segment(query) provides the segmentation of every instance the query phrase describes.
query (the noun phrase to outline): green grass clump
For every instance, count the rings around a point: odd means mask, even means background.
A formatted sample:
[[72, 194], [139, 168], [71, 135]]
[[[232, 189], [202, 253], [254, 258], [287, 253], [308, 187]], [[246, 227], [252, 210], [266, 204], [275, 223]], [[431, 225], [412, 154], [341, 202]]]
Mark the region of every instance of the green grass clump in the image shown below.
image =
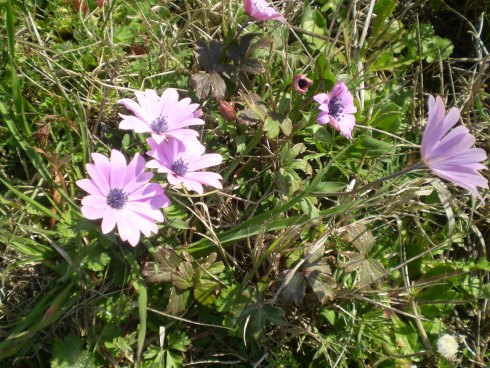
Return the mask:
[[[241, 1], [142, 1], [0, 0], [0, 152], [0, 367], [167, 367], [232, 365], [238, 367], [482, 367], [489, 363], [489, 315], [488, 206], [423, 169], [386, 180], [380, 180], [420, 161], [419, 146], [426, 120], [428, 94], [444, 96], [447, 105], [461, 108], [461, 121], [477, 139], [477, 146], [489, 151], [488, 36], [489, 6], [475, 1], [278, 1], [273, 4], [288, 22], [249, 22]], [[106, 155], [115, 148], [129, 157], [148, 151], [144, 135], [118, 129], [121, 113], [127, 113], [116, 101], [148, 88], [161, 92], [170, 87], [201, 105], [205, 125], [199, 129], [207, 152], [221, 153], [224, 162], [213, 170], [223, 175], [223, 188], [200, 195], [167, 185], [163, 175], [154, 175], [172, 202], [157, 233], [133, 248], [113, 233], [101, 234], [100, 222], [84, 219], [79, 208], [83, 193], [74, 183], [85, 176], [93, 151]], [[344, 81], [353, 93], [357, 110], [353, 140], [347, 140], [330, 126], [317, 125], [318, 108], [312, 96], [329, 91], [339, 81]], [[455, 335], [459, 348], [451, 360], [442, 356], [436, 342], [445, 334]], [[314, 82], [305, 95], [290, 88], [295, 74], [304, 74]], [[227, 101], [228, 115], [223, 110], [221, 100]]]

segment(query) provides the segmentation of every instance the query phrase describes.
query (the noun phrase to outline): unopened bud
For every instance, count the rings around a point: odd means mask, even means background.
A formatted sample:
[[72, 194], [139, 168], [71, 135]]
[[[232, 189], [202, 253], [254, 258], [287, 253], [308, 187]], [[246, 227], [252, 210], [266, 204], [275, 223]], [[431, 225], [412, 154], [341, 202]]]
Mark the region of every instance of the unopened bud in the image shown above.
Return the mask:
[[219, 111], [222, 117], [227, 121], [235, 121], [236, 119], [236, 113], [235, 109], [231, 103], [227, 101], [223, 100], [222, 99], [219, 103]]

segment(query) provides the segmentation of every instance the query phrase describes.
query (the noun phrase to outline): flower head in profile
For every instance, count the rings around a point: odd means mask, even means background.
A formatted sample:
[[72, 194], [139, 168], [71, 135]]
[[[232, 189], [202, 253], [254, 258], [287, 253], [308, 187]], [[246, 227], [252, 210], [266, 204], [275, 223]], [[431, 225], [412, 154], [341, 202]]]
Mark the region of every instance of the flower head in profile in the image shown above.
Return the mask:
[[298, 74], [293, 77], [292, 84], [292, 88], [298, 92], [302, 94], [307, 93], [307, 92], [309, 88], [313, 83], [313, 81], [308, 78], [303, 74]]
[[168, 182], [173, 185], [182, 185], [189, 190], [193, 190], [200, 194], [203, 193], [203, 184], [222, 189], [221, 179], [221, 175], [213, 172], [198, 171], [208, 167], [217, 165], [222, 162], [222, 156], [218, 154], [204, 154], [205, 148], [195, 137], [190, 137], [184, 141], [180, 141], [174, 138], [169, 138], [167, 142], [159, 144], [153, 138], [149, 138], [147, 141], [151, 149], [147, 154], [154, 159], [147, 163], [147, 168], [154, 168], [162, 173], [166, 173]]
[[167, 137], [173, 137], [182, 140], [187, 136], [198, 136], [198, 131], [183, 128], [193, 125], [201, 125], [205, 122], [200, 118], [201, 112], [199, 109], [199, 104], [191, 103], [190, 97], [179, 100], [178, 92], [174, 88], [169, 88], [159, 97], [154, 90], [148, 89], [144, 92], [135, 91], [138, 103], [131, 99], [124, 98], [118, 101], [121, 104], [134, 113], [134, 115], [128, 115], [118, 114], [123, 119], [119, 126], [120, 129], [133, 130], [138, 133], [151, 133], [153, 138], [160, 144]]
[[329, 123], [344, 136], [348, 139], [352, 139], [352, 131], [355, 125], [355, 117], [354, 115], [357, 111], [354, 101], [353, 96], [348, 89], [344, 82], [338, 82], [332, 89], [330, 93], [321, 93], [314, 96], [314, 100], [319, 103], [320, 114], [317, 118], [317, 122], [322, 125]]
[[454, 336], [452, 335], [446, 334], [442, 336], [437, 340], [437, 351], [445, 358], [449, 360], [450, 360], [454, 359], [458, 351], [458, 344]]
[[256, 20], [260, 21], [269, 20], [276, 20], [285, 23], [285, 19], [276, 9], [269, 5], [269, 3], [265, 0], [244, 0], [244, 6], [245, 10], [250, 16]]
[[99, 153], [92, 153], [93, 164], [87, 164], [86, 169], [91, 178], [78, 180], [76, 184], [90, 195], [82, 199], [82, 215], [90, 220], [102, 219], [102, 232], [106, 234], [113, 230], [117, 224], [119, 235], [123, 241], [128, 241], [132, 246], [136, 246], [140, 239], [140, 232], [147, 236], [158, 231], [155, 221], [162, 222], [164, 218], [160, 209], [169, 205], [170, 201], [165, 195], [161, 185], [148, 182], [153, 177], [153, 173], [145, 172], [145, 159], [137, 153], [128, 165], [123, 153], [112, 149], [110, 159]]
[[488, 180], [477, 171], [486, 168], [481, 162], [487, 158], [486, 152], [482, 149], [474, 147], [476, 140], [466, 127], [461, 126], [451, 129], [458, 122], [460, 115], [460, 110], [454, 107], [450, 109], [446, 116], [444, 101], [438, 96], [435, 98], [429, 95], [428, 110], [428, 119], [423, 136], [421, 147], [421, 152], [422, 160], [430, 169], [434, 174], [444, 179], [448, 180], [461, 187], [470, 191], [474, 197], [475, 196], [482, 198], [478, 191], [478, 187], [483, 188], [488, 188]]

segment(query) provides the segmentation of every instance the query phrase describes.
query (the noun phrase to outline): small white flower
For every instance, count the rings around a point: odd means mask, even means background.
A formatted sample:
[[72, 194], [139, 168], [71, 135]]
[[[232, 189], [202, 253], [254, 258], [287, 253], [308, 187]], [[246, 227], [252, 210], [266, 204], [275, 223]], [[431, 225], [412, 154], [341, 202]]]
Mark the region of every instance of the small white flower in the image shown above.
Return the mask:
[[456, 355], [458, 351], [458, 344], [454, 336], [452, 335], [446, 334], [442, 336], [437, 340], [437, 349], [440, 355], [449, 360], [453, 359]]

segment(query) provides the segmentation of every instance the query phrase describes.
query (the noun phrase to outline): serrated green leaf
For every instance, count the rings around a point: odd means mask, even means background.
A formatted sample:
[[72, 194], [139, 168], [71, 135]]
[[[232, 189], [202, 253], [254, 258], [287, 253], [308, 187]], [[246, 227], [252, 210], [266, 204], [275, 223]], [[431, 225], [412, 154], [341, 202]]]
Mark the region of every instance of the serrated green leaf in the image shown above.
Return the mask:
[[194, 271], [191, 263], [187, 262], [182, 262], [179, 266], [176, 271], [172, 272], [171, 277], [173, 285], [177, 288], [183, 290], [190, 288], [194, 286], [193, 278], [194, 274]]
[[216, 299], [216, 292], [219, 287], [219, 283], [211, 279], [206, 278], [204, 276], [200, 277], [196, 277], [194, 281], [194, 297], [197, 301], [203, 305], [209, 305], [213, 303]]
[[175, 289], [177, 288], [172, 287], [170, 291], [170, 295], [168, 304], [166, 308], [166, 312], [173, 315], [180, 315], [186, 310], [191, 291], [189, 289], [185, 290]]
[[105, 252], [103, 252], [101, 248], [97, 247], [90, 251], [87, 255], [85, 259], [87, 268], [96, 272], [103, 271], [111, 259], [109, 255]]

